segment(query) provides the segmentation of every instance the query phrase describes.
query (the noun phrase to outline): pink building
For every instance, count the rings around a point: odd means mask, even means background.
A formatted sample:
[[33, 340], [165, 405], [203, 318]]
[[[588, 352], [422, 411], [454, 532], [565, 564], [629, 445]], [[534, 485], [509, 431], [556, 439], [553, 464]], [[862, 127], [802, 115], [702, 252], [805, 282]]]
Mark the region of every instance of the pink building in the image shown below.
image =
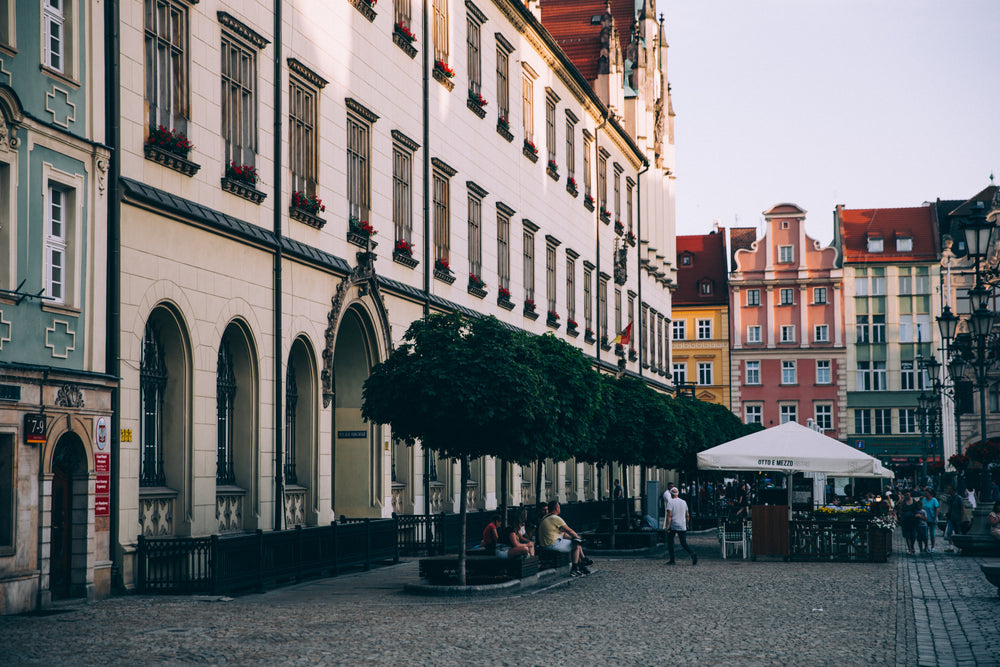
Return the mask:
[[748, 231], [733, 229], [734, 265], [730, 280], [731, 344], [731, 386], [733, 411], [747, 422], [758, 422], [767, 427], [793, 420], [805, 425], [811, 419], [828, 435], [842, 440], [846, 435], [846, 383], [843, 316], [842, 269], [838, 268], [838, 251], [832, 247], [823, 248], [805, 234], [805, 212], [794, 204], [780, 204], [765, 212], [766, 230], [764, 237], [747, 246], [737, 240]]

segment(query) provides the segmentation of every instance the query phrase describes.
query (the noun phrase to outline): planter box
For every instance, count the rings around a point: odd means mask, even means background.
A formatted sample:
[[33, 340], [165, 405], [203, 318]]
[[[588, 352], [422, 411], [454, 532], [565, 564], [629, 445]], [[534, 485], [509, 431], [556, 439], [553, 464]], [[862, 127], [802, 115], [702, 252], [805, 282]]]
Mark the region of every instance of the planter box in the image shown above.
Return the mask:
[[145, 158], [188, 176], [192, 176], [200, 170], [201, 166], [183, 157], [154, 145], [148, 144], [144, 144], [144, 154]]
[[417, 49], [413, 46], [412, 41], [397, 31], [393, 31], [393, 42], [408, 56], [412, 59], [417, 54]]
[[325, 219], [320, 218], [314, 214], [297, 207], [291, 206], [289, 209], [289, 216], [293, 219], [301, 222], [317, 229], [321, 229], [326, 223]]
[[414, 259], [410, 254], [394, 252], [393, 257], [393, 261], [410, 268], [415, 268], [419, 264], [419, 260]]
[[226, 177], [221, 178], [221, 186], [223, 190], [237, 196], [248, 200], [257, 205], [266, 198], [266, 194], [243, 182]]

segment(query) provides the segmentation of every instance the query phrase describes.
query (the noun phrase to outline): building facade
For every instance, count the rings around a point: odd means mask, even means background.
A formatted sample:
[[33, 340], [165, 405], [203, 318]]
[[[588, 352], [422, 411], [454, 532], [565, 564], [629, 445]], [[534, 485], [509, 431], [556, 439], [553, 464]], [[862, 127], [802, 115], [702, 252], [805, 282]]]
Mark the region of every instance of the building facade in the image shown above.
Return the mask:
[[619, 371], [612, 339], [635, 320], [634, 354], [624, 356], [625, 371], [669, 392], [667, 336], [673, 275], [673, 157], [664, 43], [651, 6], [616, 28], [616, 11], [632, 3], [602, 4], [595, 50], [567, 55], [547, 27], [567, 18], [588, 24], [589, 9], [564, 3], [477, 2], [307, 3], [284, 1], [271, 6], [159, 0], [121, 2], [121, 132], [118, 138], [121, 237], [120, 398], [115, 435], [119, 476], [114, 547], [124, 588], [133, 586], [137, 537], [210, 534], [328, 523], [338, 517], [390, 516], [392, 512], [454, 511], [464, 491], [473, 507], [494, 508], [504, 492], [508, 503], [594, 498], [599, 491], [594, 466], [547, 462], [542, 489], [533, 488], [534, 470], [512, 469], [510, 489], [498, 489], [495, 461], [474, 461], [470, 486], [460, 490], [457, 466], [395, 443], [390, 429], [361, 419], [361, 388], [371, 368], [388, 355], [412, 321], [435, 311], [490, 314], [526, 331], [564, 336], [608, 372]]
[[712, 233], [705, 235], [677, 236], [678, 281], [673, 300], [671, 327], [672, 348], [671, 352], [673, 381], [679, 390], [692, 392], [698, 399], [730, 407], [730, 347], [727, 231], [716, 226]]
[[105, 339], [107, 310], [107, 230], [109, 150], [105, 147], [103, 5], [83, 0], [44, 3], [0, 2], [0, 613], [21, 613], [63, 597], [99, 597], [108, 593], [111, 584], [110, 431], [115, 379], [107, 373]]
[[805, 212], [793, 204], [779, 204], [764, 213], [766, 233], [747, 249], [737, 249], [734, 254], [734, 269], [730, 277], [732, 358], [731, 362], [732, 410], [748, 423], [757, 422], [767, 427], [790, 421], [813, 422], [826, 434], [842, 440], [846, 435], [844, 392], [846, 382], [842, 272], [838, 265], [838, 251], [833, 247], [822, 248], [804, 232]]
[[938, 236], [931, 204], [913, 208], [853, 209], [836, 207], [834, 242], [843, 260], [845, 316], [847, 347], [847, 441], [905, 474], [929, 461], [941, 463], [941, 452], [934, 449], [932, 432], [919, 412], [919, 395], [932, 390], [931, 380], [921, 362], [938, 353], [940, 339], [935, 317], [941, 310]]

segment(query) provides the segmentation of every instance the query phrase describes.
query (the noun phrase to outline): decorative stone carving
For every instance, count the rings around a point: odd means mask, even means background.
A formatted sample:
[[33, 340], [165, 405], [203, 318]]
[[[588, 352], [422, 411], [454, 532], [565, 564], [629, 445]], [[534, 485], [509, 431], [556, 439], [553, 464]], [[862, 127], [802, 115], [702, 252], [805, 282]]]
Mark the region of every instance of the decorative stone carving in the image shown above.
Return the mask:
[[176, 494], [172, 492], [166, 492], [153, 495], [141, 494], [139, 502], [139, 533], [146, 537], [156, 537], [171, 536], [175, 534], [173, 519], [174, 502]]
[[77, 385], [73, 384], [64, 384], [58, 391], [56, 399], [56, 405], [60, 407], [79, 408], [85, 407], [83, 393]]
[[305, 525], [306, 488], [302, 487], [289, 485], [285, 490], [284, 495], [284, 518], [286, 527], [293, 527], [297, 525]]
[[217, 491], [216, 516], [219, 533], [233, 532], [241, 530], [244, 499], [245, 492], [241, 489], [235, 489], [225, 492]]
[[406, 509], [406, 484], [399, 482], [392, 482], [392, 495], [391, 499], [393, 512], [399, 514], [404, 513]]
[[440, 513], [446, 511], [448, 504], [445, 495], [445, 491], [444, 484], [440, 482], [430, 482], [430, 508], [432, 513]]

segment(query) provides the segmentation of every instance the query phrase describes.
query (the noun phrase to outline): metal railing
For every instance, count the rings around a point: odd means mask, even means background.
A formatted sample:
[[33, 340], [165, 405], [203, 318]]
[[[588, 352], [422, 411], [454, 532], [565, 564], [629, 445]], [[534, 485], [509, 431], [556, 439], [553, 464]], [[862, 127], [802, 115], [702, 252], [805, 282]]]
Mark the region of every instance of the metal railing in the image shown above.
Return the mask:
[[191, 538], [147, 538], [140, 536], [138, 540], [138, 588], [140, 592], [175, 594], [227, 594], [250, 590], [260, 590], [273, 585], [296, 582], [308, 577], [324, 575], [336, 576], [343, 568], [362, 567], [367, 570], [372, 564], [389, 560], [398, 561], [397, 522], [393, 519], [343, 519], [340, 523], [289, 530]]

